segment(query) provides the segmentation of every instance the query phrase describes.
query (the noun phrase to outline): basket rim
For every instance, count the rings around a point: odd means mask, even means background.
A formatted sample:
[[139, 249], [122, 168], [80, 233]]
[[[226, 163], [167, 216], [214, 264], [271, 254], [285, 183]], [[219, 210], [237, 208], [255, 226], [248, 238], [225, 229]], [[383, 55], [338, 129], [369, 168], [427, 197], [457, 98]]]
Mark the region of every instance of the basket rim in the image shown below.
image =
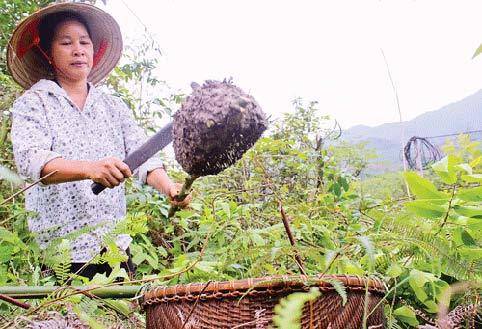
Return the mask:
[[227, 281], [209, 281], [206, 283], [196, 283], [182, 284], [171, 286], [163, 286], [151, 287], [144, 293], [143, 298], [144, 304], [152, 304], [165, 301], [188, 300], [233, 297], [237, 297], [247, 294], [252, 295], [261, 293], [263, 294], [274, 295], [281, 292], [292, 291], [303, 291], [313, 287], [318, 287], [321, 291], [334, 290], [329, 280], [337, 280], [344, 284], [347, 291], [354, 290], [367, 290], [372, 293], [385, 294], [386, 290], [382, 280], [375, 278], [369, 278], [352, 275], [324, 275], [323, 274], [310, 276], [302, 275], [286, 275], [270, 276]]

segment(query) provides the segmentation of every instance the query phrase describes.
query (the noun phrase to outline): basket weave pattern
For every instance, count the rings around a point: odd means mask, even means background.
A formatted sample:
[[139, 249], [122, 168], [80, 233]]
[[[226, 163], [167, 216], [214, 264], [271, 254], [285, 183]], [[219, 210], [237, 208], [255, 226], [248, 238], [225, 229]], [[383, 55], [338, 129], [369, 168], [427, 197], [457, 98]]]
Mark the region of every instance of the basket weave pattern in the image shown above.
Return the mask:
[[[318, 299], [304, 306], [301, 322], [303, 328], [357, 329], [362, 327], [364, 310], [366, 299], [368, 313], [372, 312], [367, 321], [367, 327], [376, 328], [384, 328], [383, 304], [372, 310], [382, 298], [385, 291], [381, 281], [351, 276], [331, 276], [317, 277], [295, 276], [279, 276], [224, 282], [214, 282], [207, 284], [192, 284], [169, 287], [157, 287], [145, 293], [144, 297], [143, 306], [147, 314], [147, 329], [165, 329], [198, 328], [204, 329], [219, 328], [249, 328], [256, 329], [267, 328], [272, 324], [273, 310], [280, 299], [294, 292], [308, 291], [311, 286], [318, 286], [322, 294]], [[342, 299], [330, 284], [324, 281], [323, 278], [335, 279], [341, 281], [346, 287], [348, 298], [346, 305], [342, 306]]]

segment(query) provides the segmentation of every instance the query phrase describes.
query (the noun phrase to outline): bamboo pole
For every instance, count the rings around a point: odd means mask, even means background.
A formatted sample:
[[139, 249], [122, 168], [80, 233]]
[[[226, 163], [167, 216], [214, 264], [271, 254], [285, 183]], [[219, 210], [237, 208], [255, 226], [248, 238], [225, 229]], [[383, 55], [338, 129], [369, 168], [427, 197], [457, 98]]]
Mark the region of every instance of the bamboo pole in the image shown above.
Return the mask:
[[420, 139], [416, 139], [415, 142], [416, 163], [417, 168], [421, 177], [425, 176], [423, 175], [422, 156], [422, 148], [421, 146]]
[[73, 286], [71, 287], [67, 286], [63, 287], [57, 286], [0, 286], [0, 294], [17, 299], [37, 299], [44, 298], [53, 293], [57, 290], [62, 289], [71, 288], [72, 290], [76, 290], [80, 293], [84, 292], [104, 299], [115, 299], [132, 298], [137, 296], [142, 286], [136, 285], [134, 286], [118, 286], [93, 288], [92, 286]]
[[[397, 89], [393, 81], [391, 74], [389, 65], [385, 55], [383, 49], [381, 49], [381, 52], [386, 65], [387, 70], [388, 74], [394, 94], [397, 106], [399, 117], [399, 121], [401, 129], [401, 148], [404, 172], [408, 170], [407, 160], [405, 156], [404, 150], [405, 138], [405, 125], [403, 122], [402, 118], [402, 114]], [[407, 194], [410, 199], [411, 195], [408, 183], [406, 179], [404, 179]]]

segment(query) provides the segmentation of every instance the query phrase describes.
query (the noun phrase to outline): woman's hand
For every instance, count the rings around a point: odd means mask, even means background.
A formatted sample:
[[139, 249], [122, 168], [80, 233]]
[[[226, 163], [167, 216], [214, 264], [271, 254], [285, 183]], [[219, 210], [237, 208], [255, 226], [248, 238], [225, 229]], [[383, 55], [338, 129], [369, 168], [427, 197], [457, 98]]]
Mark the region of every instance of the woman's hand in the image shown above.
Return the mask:
[[87, 176], [92, 180], [97, 183], [104, 185], [105, 187], [112, 188], [120, 184], [127, 178], [132, 176], [132, 173], [129, 167], [123, 161], [118, 158], [114, 157], [109, 157], [96, 161], [92, 161], [88, 163], [86, 170]]
[[176, 198], [180, 193], [183, 185], [179, 183], [172, 183], [169, 189], [169, 193], [168, 196], [170, 203], [174, 206], [181, 207], [179, 208], [184, 208], [189, 205], [192, 199], [192, 197], [191, 193], [186, 196], [182, 201], [176, 201]]
[[176, 201], [174, 197], [178, 196], [182, 188], [182, 184], [178, 183], [174, 183], [169, 177], [165, 171], [161, 167], [149, 172], [147, 176], [147, 182], [148, 184], [167, 196], [170, 202], [173, 206], [177, 206], [182, 208], [187, 206], [190, 202], [192, 198], [191, 193], [182, 201]]

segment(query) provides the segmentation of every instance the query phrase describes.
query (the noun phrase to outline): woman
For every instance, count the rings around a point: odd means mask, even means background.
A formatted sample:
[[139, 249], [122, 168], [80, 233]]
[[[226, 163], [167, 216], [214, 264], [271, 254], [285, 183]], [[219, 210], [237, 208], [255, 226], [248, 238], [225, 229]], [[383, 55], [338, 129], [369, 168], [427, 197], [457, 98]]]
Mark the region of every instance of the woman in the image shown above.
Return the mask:
[[[34, 180], [48, 176], [26, 193], [26, 209], [37, 212], [37, 216], [29, 219], [29, 227], [42, 248], [46, 248], [53, 239], [71, 236], [72, 272], [81, 269], [84, 276], [91, 277], [97, 272], [110, 272], [106, 265], [85, 265], [102, 250], [102, 238], [114, 229], [116, 223], [126, 216], [124, 180], [132, 175], [128, 166], [120, 160], [143, 143], [146, 137], [143, 131], [134, 121], [131, 110], [118, 98], [106, 94], [95, 87], [115, 66], [121, 56], [122, 42], [119, 26], [110, 15], [91, 5], [79, 3], [63, 3], [50, 6], [41, 10], [22, 21], [13, 33], [7, 56], [9, 69], [15, 80], [27, 90], [14, 104], [12, 111], [12, 139], [15, 159], [19, 173]], [[158, 158], [151, 158], [138, 169], [138, 178], [168, 196], [172, 203], [182, 206], [189, 204], [189, 198], [179, 204], [171, 200], [179, 193], [180, 185], [173, 183], [164, 170]], [[116, 244], [129, 255], [128, 248], [131, 238], [125, 235], [118, 235]], [[96, 196], [91, 191], [92, 180], [110, 188]], [[128, 270], [132, 270], [132, 263], [122, 265]]]

